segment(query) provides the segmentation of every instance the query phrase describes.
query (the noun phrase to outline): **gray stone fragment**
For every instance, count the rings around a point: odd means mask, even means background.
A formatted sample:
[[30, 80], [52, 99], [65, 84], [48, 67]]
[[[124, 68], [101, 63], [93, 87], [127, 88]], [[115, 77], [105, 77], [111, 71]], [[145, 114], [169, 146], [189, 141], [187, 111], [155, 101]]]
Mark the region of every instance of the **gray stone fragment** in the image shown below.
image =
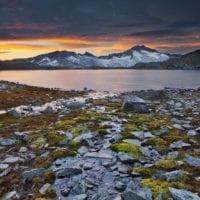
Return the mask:
[[134, 158], [133, 157], [128, 155], [128, 154], [121, 152], [119, 152], [118, 155], [119, 160], [124, 163], [133, 163], [134, 162]]
[[187, 136], [194, 136], [198, 135], [198, 132], [194, 130], [190, 130], [187, 132]]
[[13, 145], [16, 141], [12, 139], [6, 139], [0, 138], [0, 145], [4, 146], [8, 146]]
[[186, 143], [181, 140], [180, 140], [173, 142], [170, 146], [170, 148], [177, 149], [179, 149], [191, 147], [191, 144]]
[[118, 181], [116, 183], [115, 181], [115, 186], [114, 186], [116, 189], [121, 191], [125, 190], [126, 186], [127, 185], [122, 182]]
[[15, 132], [14, 134], [14, 138], [18, 140], [20, 140], [26, 142], [30, 142], [31, 139], [30, 138], [28, 135], [22, 132]]
[[169, 190], [175, 200], [200, 200], [200, 197], [196, 194], [186, 190], [173, 188], [170, 187]]
[[9, 163], [9, 164], [21, 161], [23, 161], [23, 159], [19, 157], [10, 156], [6, 158], [3, 162], [4, 163]]
[[153, 132], [153, 135], [160, 136], [167, 134], [169, 132], [169, 128], [165, 127], [161, 129]]
[[73, 200], [83, 200], [87, 199], [87, 195], [85, 194], [81, 194], [79, 195], [73, 196]]
[[122, 195], [122, 198], [125, 200], [152, 200], [152, 192], [150, 188], [140, 188], [133, 190], [132, 190], [129, 188], [128, 187]]
[[88, 148], [87, 148], [83, 146], [78, 149], [78, 153], [81, 155], [83, 155], [88, 152]]
[[27, 179], [31, 179], [37, 176], [38, 176], [42, 175], [45, 171], [45, 169], [43, 168], [35, 168], [37, 169], [33, 169], [29, 171], [25, 171], [22, 175], [22, 178], [26, 180]]
[[83, 173], [82, 172], [81, 168], [75, 167], [67, 167], [69, 168], [65, 168], [57, 172], [56, 176], [59, 178], [68, 177], [76, 175]]
[[171, 181], [178, 180], [179, 179], [181, 175], [185, 174], [189, 174], [188, 173], [182, 170], [174, 170], [176, 171], [167, 172], [160, 176], [163, 178], [167, 181]]
[[39, 190], [40, 194], [44, 195], [48, 189], [51, 185], [48, 183], [44, 184]]
[[200, 158], [197, 158], [192, 156], [188, 154], [185, 154], [185, 159], [184, 159], [186, 162], [188, 164], [195, 167], [200, 167]]

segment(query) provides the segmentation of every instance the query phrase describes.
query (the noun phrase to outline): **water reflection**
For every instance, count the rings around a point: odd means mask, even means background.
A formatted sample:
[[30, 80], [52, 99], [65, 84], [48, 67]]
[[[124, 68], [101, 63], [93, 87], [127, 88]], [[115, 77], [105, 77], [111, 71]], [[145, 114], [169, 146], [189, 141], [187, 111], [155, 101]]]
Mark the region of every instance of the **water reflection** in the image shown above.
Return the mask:
[[82, 89], [86, 87], [90, 89], [101, 91], [107, 90], [108, 91], [126, 91], [146, 89], [158, 89], [166, 87], [174, 87], [195, 88], [200, 87], [200, 71], [195, 71], [189, 70], [185, 71], [181, 70], [48, 70], [29, 70], [25, 71], [22, 70], [18, 71], [0, 71], [0, 80], [5, 80], [28, 84], [31, 85], [47, 87], [53, 88], [72, 89]]

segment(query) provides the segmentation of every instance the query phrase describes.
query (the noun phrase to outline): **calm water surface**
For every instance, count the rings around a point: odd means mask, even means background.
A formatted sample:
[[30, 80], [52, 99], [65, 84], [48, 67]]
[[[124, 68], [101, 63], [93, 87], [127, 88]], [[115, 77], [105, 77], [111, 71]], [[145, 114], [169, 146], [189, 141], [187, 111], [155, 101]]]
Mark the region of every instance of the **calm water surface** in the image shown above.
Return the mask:
[[0, 80], [4, 80], [17, 82], [26, 84], [30, 85], [47, 87], [52, 88], [59, 88], [68, 90], [73, 89], [80, 90], [84, 88], [93, 89], [99, 91], [112, 91], [119, 92], [136, 90], [147, 89], [160, 89], [165, 87], [184, 88], [196, 88], [200, 87], [200, 71], [186, 70], [121, 70], [48, 70], [21, 70], [19, 71], [0, 71]]

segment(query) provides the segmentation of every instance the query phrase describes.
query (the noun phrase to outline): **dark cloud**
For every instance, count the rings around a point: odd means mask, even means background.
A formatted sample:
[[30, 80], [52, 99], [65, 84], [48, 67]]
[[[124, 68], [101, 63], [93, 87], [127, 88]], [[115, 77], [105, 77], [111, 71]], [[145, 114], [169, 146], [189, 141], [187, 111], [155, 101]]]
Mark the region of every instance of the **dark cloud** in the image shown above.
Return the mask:
[[[58, 0], [0, 0], [0, 39], [34, 38], [51, 37], [61, 37], [70, 36], [92, 38], [101, 36], [110, 37], [122, 37], [126, 36], [133, 37], [142, 37], [147, 38], [162, 37], [160, 38], [168, 37], [170, 41], [173, 41], [174, 36], [184, 36], [198, 34], [200, 33], [200, 17], [199, 13], [200, 7], [200, 0], [139, 0]], [[172, 39], [170, 40], [170, 35]]]

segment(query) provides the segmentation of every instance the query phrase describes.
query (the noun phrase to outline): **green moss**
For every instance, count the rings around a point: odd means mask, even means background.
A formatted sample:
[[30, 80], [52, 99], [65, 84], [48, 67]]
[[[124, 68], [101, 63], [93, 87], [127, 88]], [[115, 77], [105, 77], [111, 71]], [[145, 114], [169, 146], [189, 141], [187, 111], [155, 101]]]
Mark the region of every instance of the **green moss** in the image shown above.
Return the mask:
[[51, 186], [46, 190], [45, 196], [49, 196], [56, 195], [55, 189]]
[[53, 150], [55, 151], [51, 152], [50, 157], [54, 160], [59, 159], [57, 158], [62, 158], [70, 156], [74, 156], [77, 154], [75, 152], [70, 150], [64, 149], [56, 149], [58, 150]]
[[101, 128], [97, 129], [98, 133], [102, 135], [106, 135], [108, 133], [106, 129], [104, 128]]
[[157, 180], [147, 179], [143, 179], [141, 182], [141, 186], [144, 187], [150, 187], [152, 190], [153, 198], [156, 198], [160, 193], [161, 192], [165, 193], [163, 195], [163, 196], [167, 197], [169, 192], [168, 189], [170, 187], [170, 183], [163, 181]]
[[155, 169], [149, 168], [140, 167], [136, 167], [132, 169], [132, 172], [136, 172], [143, 176], [151, 176], [155, 171]]
[[130, 143], [128, 143], [122, 142], [124, 143], [120, 143], [112, 144], [110, 148], [114, 151], [119, 152], [124, 152], [130, 155], [131, 157], [132, 155], [135, 159], [139, 159], [139, 158], [141, 154], [140, 150], [138, 146]]
[[73, 136], [74, 138], [80, 135], [83, 131], [87, 130], [87, 127], [82, 125], [78, 126], [70, 130], [73, 132]]
[[51, 166], [52, 163], [50, 161], [48, 156], [44, 156], [42, 157], [37, 157], [34, 161], [34, 166], [38, 168], [46, 168], [46, 169]]
[[139, 131], [139, 130], [135, 124], [132, 124], [128, 123], [124, 125], [125, 131]]
[[78, 148], [80, 146], [80, 142], [72, 140], [69, 140], [68, 145], [73, 148]]
[[176, 161], [172, 159], [168, 159], [164, 160], [161, 160], [156, 163], [156, 168], [162, 170], [171, 171], [169, 170], [177, 169], [179, 167], [177, 161]]
[[72, 119], [67, 119], [69, 120], [64, 120], [57, 124], [54, 128], [56, 130], [62, 130], [70, 127], [76, 124], [77, 123], [76, 120]]
[[53, 131], [48, 133], [44, 136], [46, 136], [47, 142], [49, 145], [50, 146], [58, 146], [61, 140], [62, 141], [64, 138], [64, 136], [58, 135], [59, 134], [55, 131]]
[[159, 153], [161, 153], [164, 148], [165, 150], [168, 146], [168, 142], [163, 139], [160, 137], [154, 136], [156, 137], [152, 137], [148, 139], [147, 144], [147, 145], [156, 146], [158, 150]]

